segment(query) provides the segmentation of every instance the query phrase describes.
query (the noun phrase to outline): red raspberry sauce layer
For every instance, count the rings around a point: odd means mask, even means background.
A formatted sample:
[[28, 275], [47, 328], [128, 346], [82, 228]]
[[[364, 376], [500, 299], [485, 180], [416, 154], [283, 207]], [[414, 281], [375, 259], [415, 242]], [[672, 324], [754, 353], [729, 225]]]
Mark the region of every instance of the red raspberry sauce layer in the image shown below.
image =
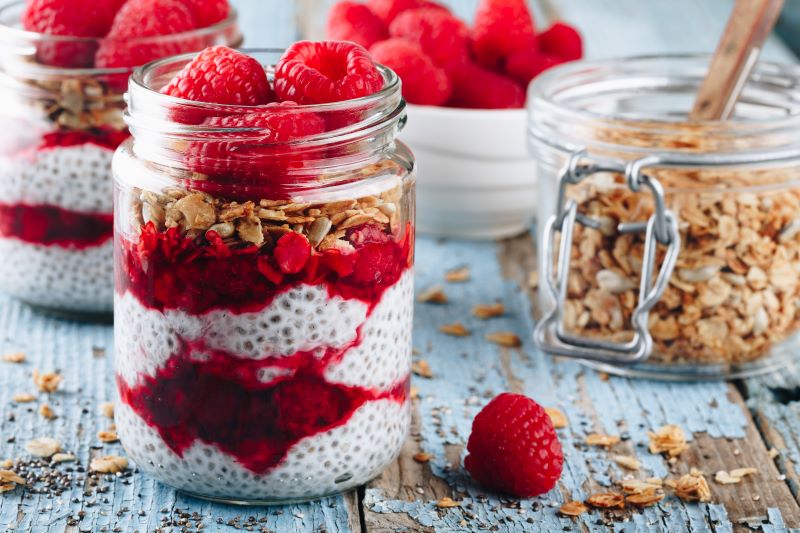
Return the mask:
[[400, 241], [371, 224], [349, 229], [346, 239], [355, 247], [353, 251], [344, 253], [336, 249], [303, 254], [301, 264], [288, 267], [283, 253], [276, 254], [276, 247], [229, 246], [214, 232], [208, 231], [204, 237], [189, 239], [182, 236], [177, 228], [159, 232], [152, 223], [147, 223], [136, 242], [119, 237], [117, 244], [117, 289], [120, 294], [130, 291], [142, 305], [152, 309], [179, 309], [196, 315], [222, 308], [236, 312], [256, 312], [268, 306], [278, 294], [301, 284], [324, 285], [331, 296], [364, 301], [372, 309], [386, 290], [397, 282], [412, 262], [413, 227], [409, 224]]
[[0, 237], [15, 238], [28, 243], [50, 246], [70, 247], [80, 249], [101, 245], [113, 237], [113, 214], [108, 214], [75, 212], [48, 205], [4, 204], [0, 203]]
[[47, 133], [43, 135], [38, 150], [44, 150], [58, 148], [63, 148], [88, 144], [92, 144], [113, 151], [131, 135], [127, 130], [117, 130], [110, 128], [97, 128], [93, 131], [71, 130], [60, 130]]
[[[291, 447], [301, 440], [345, 424], [357, 409], [367, 402], [384, 399], [404, 403], [408, 397], [410, 380], [406, 378], [388, 391], [379, 391], [327, 382], [323, 377], [325, 369], [334, 361], [338, 361], [349, 347], [329, 352], [320, 359], [309, 352], [300, 352], [288, 357], [270, 358], [258, 361], [237, 357], [222, 351], [209, 351], [202, 346], [202, 342], [182, 342], [179, 353], [173, 355], [155, 377], [144, 376], [140, 384], [130, 388], [118, 375], [117, 380], [121, 401], [130, 406], [147, 424], [156, 429], [167, 445], [180, 456], [197, 440], [214, 445], [256, 474], [264, 474], [282, 462]], [[258, 379], [259, 371], [268, 367], [295, 368], [292, 376], [265, 385]], [[191, 353], [211, 354], [206, 361], [192, 360]]]

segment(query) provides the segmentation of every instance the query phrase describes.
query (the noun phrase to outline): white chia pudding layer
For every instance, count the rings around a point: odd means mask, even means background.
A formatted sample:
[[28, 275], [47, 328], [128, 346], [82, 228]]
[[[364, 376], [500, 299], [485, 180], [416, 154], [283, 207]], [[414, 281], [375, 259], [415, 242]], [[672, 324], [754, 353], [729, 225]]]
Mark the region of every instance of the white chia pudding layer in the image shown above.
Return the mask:
[[74, 146], [45, 148], [28, 155], [23, 155], [11, 158], [0, 156], [0, 203], [10, 204], [51, 205], [73, 211], [91, 213], [111, 213], [113, 209], [113, 185], [111, 166], [114, 150], [88, 143]]
[[197, 441], [180, 456], [172, 451], [155, 428], [151, 427], [127, 405], [119, 405], [114, 413], [119, 436], [127, 453], [140, 469], [157, 480], [198, 496], [246, 502], [300, 500], [314, 498], [353, 488], [363, 484], [376, 476], [391, 463], [401, 449], [410, 425], [410, 401], [399, 402], [385, 399], [367, 402], [357, 409], [346, 423], [328, 431], [305, 438], [290, 448], [284, 460], [265, 474], [259, 475], [244, 467], [233, 457], [219, 450], [216, 446]]
[[[111, 238], [99, 245], [84, 247], [35, 244], [12, 238], [0, 238], [0, 290], [29, 303], [50, 309], [96, 313], [110, 313], [113, 308], [113, 242]], [[48, 148], [13, 158], [0, 158], [0, 203], [9, 205], [52, 206], [67, 210], [92, 214], [110, 214], [113, 210], [111, 163], [114, 151], [94, 144], [85, 144], [76, 146]]]
[[[215, 310], [199, 315], [173, 310], [161, 311], [145, 307], [129, 292], [116, 296], [115, 319], [116, 373], [129, 387], [138, 384], [143, 376], [154, 377], [184, 342], [202, 340], [206, 349], [220, 350], [237, 357], [260, 360], [270, 357], [289, 356], [303, 350], [322, 356], [326, 349], [347, 349], [339, 362], [330, 365], [325, 372], [325, 379], [332, 383], [387, 390], [408, 374], [411, 356], [411, 335], [413, 308], [413, 272], [409, 270], [383, 294], [379, 302], [368, 316], [368, 305], [361, 301], [329, 295], [326, 286], [300, 285], [280, 294], [263, 311], [237, 314], [224, 310]], [[286, 375], [286, 369], [276, 367], [272, 374], [268, 367], [261, 377], [265, 384], [277, 377]], [[191, 355], [202, 359], [203, 353]]]
[[101, 245], [82, 249], [67, 248], [28, 243], [12, 238], [0, 238], [0, 290], [28, 303], [46, 308], [66, 311], [75, 310], [92, 313], [110, 313], [113, 309], [113, 240], [109, 239]]

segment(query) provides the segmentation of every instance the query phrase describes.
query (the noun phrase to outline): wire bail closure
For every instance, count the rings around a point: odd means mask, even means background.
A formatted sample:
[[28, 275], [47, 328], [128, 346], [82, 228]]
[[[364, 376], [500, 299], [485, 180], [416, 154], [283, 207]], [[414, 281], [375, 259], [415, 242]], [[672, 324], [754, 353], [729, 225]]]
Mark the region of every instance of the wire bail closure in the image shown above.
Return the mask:
[[[643, 173], [643, 169], [665, 162], [657, 156], [649, 156], [620, 165], [586, 163], [586, 150], [580, 150], [572, 153], [567, 164], [560, 174], [556, 214], [549, 218], [543, 232], [543, 246], [544, 262], [542, 282], [555, 305], [535, 327], [534, 338], [537, 347], [550, 354], [616, 364], [633, 364], [647, 359], [652, 352], [653, 342], [648, 325], [649, 313], [663, 295], [675, 266], [680, 247], [680, 238], [676, 214], [666, 208], [663, 188], [657, 179]], [[589, 176], [602, 172], [624, 173], [629, 188], [636, 193], [647, 188], [654, 200], [655, 211], [646, 222], [621, 223], [616, 227], [619, 233], [645, 233], [644, 252], [642, 262], [638, 303], [632, 315], [633, 338], [625, 342], [615, 342], [569, 334], [564, 328], [563, 317], [566, 300], [574, 229], [576, 223], [599, 230], [605, 226], [600, 220], [578, 213], [576, 202], [566, 197], [568, 187], [580, 183]], [[657, 243], [667, 247], [666, 254], [654, 280], [653, 278]], [[554, 245], [557, 233], [561, 234], [556, 271], [554, 271], [555, 255]]]

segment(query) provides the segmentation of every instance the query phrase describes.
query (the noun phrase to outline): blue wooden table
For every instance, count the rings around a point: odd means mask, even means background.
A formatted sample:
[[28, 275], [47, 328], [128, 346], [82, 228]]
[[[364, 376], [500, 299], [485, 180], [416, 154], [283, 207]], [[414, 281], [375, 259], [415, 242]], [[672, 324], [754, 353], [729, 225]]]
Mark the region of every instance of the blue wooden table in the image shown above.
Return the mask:
[[[243, 508], [214, 504], [182, 496], [131, 469], [122, 474], [99, 476], [86, 472], [92, 458], [124, 453], [119, 443], [102, 443], [97, 434], [111, 425], [101, 404], [114, 399], [112, 330], [109, 326], [79, 324], [47, 318], [13, 301], [0, 299], [0, 354], [25, 353], [23, 363], [0, 362], [0, 459], [17, 459], [35, 484], [0, 494], [0, 530], [45, 532], [188, 531], [364, 532], [537, 531], [782, 531], [800, 527], [800, 474], [800, 377], [795, 367], [777, 374], [734, 383], [664, 383], [608, 377], [573, 362], [557, 361], [540, 353], [530, 344], [533, 304], [528, 279], [536, 264], [532, 234], [496, 243], [448, 242], [419, 238], [416, 271], [418, 292], [442, 284], [448, 304], [417, 303], [414, 335], [415, 359], [428, 364], [431, 375], [415, 375], [414, 426], [400, 458], [383, 475], [358, 491], [312, 503], [269, 508]], [[493, 395], [506, 390], [521, 392], [565, 413], [569, 424], [559, 431], [567, 462], [560, 486], [542, 497], [521, 501], [490, 494], [472, 482], [461, 466], [472, 417]], [[540, 20], [562, 17], [584, 27], [590, 56], [701, 50], [710, 51], [724, 23], [728, 1], [555, 0], [534, 3]], [[672, 478], [695, 467], [705, 472], [711, 485], [712, 503], [686, 503], [670, 495], [656, 506], [639, 511], [591, 512], [574, 519], [557, 515], [559, 504], [611, 488], [627, 474], [603, 448], [585, 446], [584, 437], [593, 432], [623, 436], [613, 453], [637, 456], [642, 465], [637, 477]], [[238, 0], [251, 46], [282, 46], [295, 37], [296, 8], [305, 2], [278, 0]], [[689, 449], [674, 464], [647, 451], [648, 433], [666, 424], [679, 424], [689, 436]], [[32, 460], [24, 444], [39, 437], [55, 437], [77, 460], [53, 465]], [[58, 390], [26, 403], [14, 401], [15, 395], [34, 392], [33, 371], [58, 373], [64, 378]], [[754, 466], [759, 473], [733, 486], [713, 482], [715, 471]], [[507, 313], [488, 321], [471, 316], [473, 305], [503, 302]], [[522, 348], [506, 348], [485, 341], [487, 333], [513, 332], [523, 340]], [[468, 337], [452, 337], [438, 331], [439, 326], [460, 320], [472, 333]], [[471, 281], [447, 284], [444, 273], [461, 266], [470, 269]], [[775, 58], [788, 59], [787, 51], [773, 40], [766, 53]], [[471, 13], [475, 0], [454, 0], [457, 9], [465, 15]], [[448, 496], [459, 505], [442, 509], [436, 503]], [[50, 420], [39, 412], [46, 403], [56, 416]], [[430, 455], [428, 462], [418, 462], [420, 452]]]

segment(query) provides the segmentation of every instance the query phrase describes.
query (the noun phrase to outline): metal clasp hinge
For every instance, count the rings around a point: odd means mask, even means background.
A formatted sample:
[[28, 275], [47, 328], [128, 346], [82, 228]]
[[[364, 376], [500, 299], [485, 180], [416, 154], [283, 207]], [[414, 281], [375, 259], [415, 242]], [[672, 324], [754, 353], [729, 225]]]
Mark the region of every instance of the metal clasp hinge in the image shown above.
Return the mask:
[[[542, 247], [544, 270], [540, 277], [543, 288], [554, 302], [553, 307], [536, 326], [534, 336], [535, 344], [546, 353], [616, 364], [631, 364], [645, 360], [651, 354], [653, 342], [648, 325], [649, 313], [664, 293], [674, 268], [680, 248], [680, 238], [676, 214], [666, 208], [663, 189], [658, 180], [642, 173], [642, 169], [662, 162], [658, 157], [647, 157], [621, 165], [580, 164], [585, 158], [585, 151], [572, 153], [568, 164], [560, 174], [556, 214], [549, 218], [544, 229]], [[567, 188], [599, 172], [624, 173], [629, 188], [636, 193], [644, 187], [652, 193], [655, 207], [654, 212], [646, 222], [620, 223], [616, 229], [621, 233], [645, 233], [644, 252], [642, 262], [638, 301], [631, 317], [633, 336], [629, 341], [617, 342], [588, 337], [577, 336], [566, 332], [563, 321], [570, 267], [574, 227], [576, 223], [596, 229], [605, 227], [601, 221], [578, 213], [576, 201], [566, 198]], [[657, 274], [653, 280], [657, 243], [666, 246], [666, 253]], [[553, 255], [557, 232], [561, 237], [557, 261]]]

